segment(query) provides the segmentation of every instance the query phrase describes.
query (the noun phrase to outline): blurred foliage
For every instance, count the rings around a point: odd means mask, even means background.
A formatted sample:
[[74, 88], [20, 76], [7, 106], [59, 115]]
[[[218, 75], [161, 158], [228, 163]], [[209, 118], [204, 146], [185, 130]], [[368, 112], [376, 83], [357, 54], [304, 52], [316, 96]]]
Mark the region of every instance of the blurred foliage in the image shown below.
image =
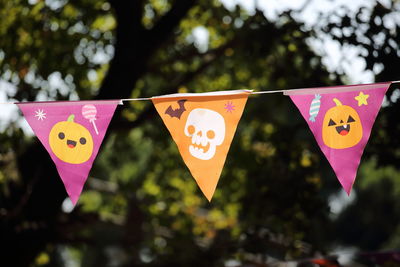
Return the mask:
[[[320, 254], [332, 254], [337, 247], [347, 246], [362, 250], [390, 250], [400, 247], [400, 207], [396, 200], [400, 193], [399, 177], [399, 89], [391, 88], [366, 150], [354, 190], [355, 200], [342, 200], [337, 196], [340, 186], [303, 120], [288, 98], [280, 95], [251, 96], [234, 139], [213, 202], [207, 203], [183, 162], [175, 145], [149, 102], [130, 102], [119, 108], [77, 206], [73, 210], [64, 195], [57, 194], [57, 184], [40, 185], [40, 181], [55, 171], [52, 163], [38, 158], [34, 168], [45, 170], [43, 176], [33, 175], [21, 161], [27, 158], [32, 162], [31, 147], [44, 151], [33, 137], [23, 133], [17, 121], [11, 123], [0, 135], [0, 218], [1, 236], [6, 236], [0, 251], [22, 266], [215, 266], [274, 263], [278, 261], [308, 258]], [[256, 89], [294, 88], [337, 85], [348, 79], [342, 73], [328, 72], [320, 57], [310, 45], [310, 41], [328, 37], [344, 46], [356, 46], [366, 62], [366, 70], [374, 71], [377, 81], [396, 80], [399, 63], [399, 24], [394, 17], [400, 8], [396, 0], [386, 7], [377, 2], [372, 9], [362, 8], [354, 14], [344, 7], [322, 16], [312, 28], [297, 18], [303, 10], [282, 12], [275, 20], [267, 19], [259, 9], [252, 13], [238, 7], [229, 11], [218, 1], [195, 0], [166, 36], [158, 28], [172, 23], [184, 1], [151, 0], [145, 1], [46, 0], [12, 1], [0, 0], [0, 75], [9, 101], [92, 99], [107, 92], [113, 91], [127, 97], [142, 97], [177, 92], [198, 92], [245, 88]], [[119, 45], [129, 41], [138, 45], [143, 40], [154, 40], [128, 49], [134, 55], [128, 65], [117, 63]], [[118, 82], [115, 72], [132, 72], [132, 83]], [[336, 213], [330, 209], [332, 198], [339, 202], [342, 209]], [[30, 204], [54, 202], [57, 212], [50, 212], [46, 205]], [[117, 88], [107, 88], [106, 79], [116, 79]], [[131, 9], [134, 15], [124, 18], [122, 12]], [[207, 40], [200, 43], [197, 31], [201, 31]], [[7, 255], [6, 248], [13, 252]]]

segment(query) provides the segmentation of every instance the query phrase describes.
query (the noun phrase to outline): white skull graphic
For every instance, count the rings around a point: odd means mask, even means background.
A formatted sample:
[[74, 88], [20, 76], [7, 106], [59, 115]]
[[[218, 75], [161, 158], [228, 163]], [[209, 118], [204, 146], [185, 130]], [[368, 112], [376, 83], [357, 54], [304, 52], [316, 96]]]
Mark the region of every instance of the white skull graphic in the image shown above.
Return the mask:
[[222, 144], [224, 140], [225, 136], [225, 122], [223, 116], [216, 112], [212, 110], [200, 108], [192, 110], [188, 116], [186, 124], [184, 130], [185, 135], [191, 138], [192, 143], [189, 147], [189, 151], [191, 155], [199, 159], [204, 160], [208, 160], [214, 157], [216, 151], [216, 147]]

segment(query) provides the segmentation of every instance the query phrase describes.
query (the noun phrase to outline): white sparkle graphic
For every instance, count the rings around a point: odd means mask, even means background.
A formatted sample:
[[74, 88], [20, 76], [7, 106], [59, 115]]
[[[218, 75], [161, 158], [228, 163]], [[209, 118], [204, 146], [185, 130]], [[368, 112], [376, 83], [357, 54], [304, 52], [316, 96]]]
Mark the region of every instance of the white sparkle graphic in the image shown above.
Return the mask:
[[43, 121], [46, 117], [46, 113], [43, 111], [45, 110], [39, 109], [38, 110], [34, 112], [37, 114], [34, 116], [38, 118], [36, 119]]

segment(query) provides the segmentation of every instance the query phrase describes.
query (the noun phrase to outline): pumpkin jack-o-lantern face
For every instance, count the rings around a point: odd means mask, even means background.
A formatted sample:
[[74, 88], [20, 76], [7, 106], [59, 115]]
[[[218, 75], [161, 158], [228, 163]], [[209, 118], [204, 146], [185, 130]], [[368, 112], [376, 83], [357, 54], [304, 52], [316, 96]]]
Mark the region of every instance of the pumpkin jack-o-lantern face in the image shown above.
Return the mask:
[[336, 106], [331, 108], [326, 112], [323, 123], [322, 128], [322, 133], [323, 141], [326, 146], [336, 149], [342, 149], [352, 147], [359, 143], [361, 139], [363, 134], [363, 130], [360, 118], [356, 110], [349, 106], [343, 105], [338, 99], [334, 98], [333, 100], [336, 104]]
[[70, 115], [67, 121], [62, 121], [55, 124], [52, 128], [49, 134], [49, 142], [51, 149], [56, 156], [61, 160], [68, 163], [75, 164], [80, 164], [85, 162], [89, 159], [92, 154], [93, 150], [93, 139], [89, 131], [85, 127], [80, 124], [74, 122], [74, 115]]

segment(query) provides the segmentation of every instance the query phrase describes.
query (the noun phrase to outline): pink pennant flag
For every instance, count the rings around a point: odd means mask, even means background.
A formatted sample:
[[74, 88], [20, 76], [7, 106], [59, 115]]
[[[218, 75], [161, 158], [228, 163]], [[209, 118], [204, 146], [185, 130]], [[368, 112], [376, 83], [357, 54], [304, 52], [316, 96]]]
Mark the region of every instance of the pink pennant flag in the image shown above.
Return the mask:
[[78, 200], [93, 163], [97, 155], [107, 129], [115, 111], [116, 107], [120, 102], [120, 100], [108, 100], [104, 101], [79, 101], [57, 102], [30, 102], [17, 104], [34, 132], [48, 152], [54, 162], [68, 194], [74, 206]]
[[308, 124], [318, 144], [335, 172], [338, 179], [345, 190], [349, 195], [353, 185], [362, 154], [370, 136], [371, 130], [376, 118], [378, 112], [382, 104], [383, 98], [391, 82], [373, 84], [318, 88], [291, 90], [285, 92], [291, 99], [297, 107]]

